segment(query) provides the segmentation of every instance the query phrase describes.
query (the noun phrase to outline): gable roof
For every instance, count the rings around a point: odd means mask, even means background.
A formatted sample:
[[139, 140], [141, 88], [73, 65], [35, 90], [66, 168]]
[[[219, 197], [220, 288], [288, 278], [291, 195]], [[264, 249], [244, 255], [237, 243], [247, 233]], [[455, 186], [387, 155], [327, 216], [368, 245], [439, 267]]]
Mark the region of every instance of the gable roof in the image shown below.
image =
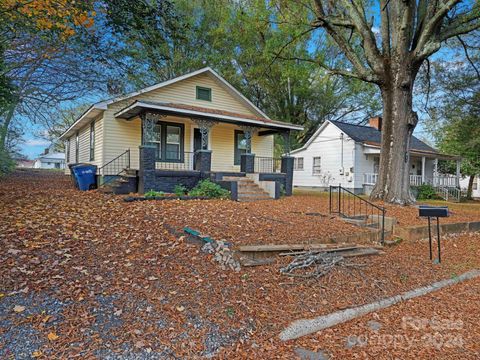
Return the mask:
[[207, 74], [211, 76], [221, 84], [230, 94], [238, 99], [255, 113], [259, 116], [265, 119], [270, 119], [264, 112], [255, 105], [210, 67], [206, 67], [165, 81], [146, 87], [140, 90], [133, 92], [107, 100], [95, 103], [80, 116], [59, 138], [59, 140], [65, 139], [72, 131], [82, 126], [98, 116], [104, 111], [108, 109], [108, 105], [121, 101], [152, 91], [156, 90], [201, 74]]
[[[357, 125], [343, 122], [328, 120], [323, 123], [301, 148], [292, 151], [291, 153], [299, 152], [306, 149], [323, 130], [329, 123], [335, 126], [353, 140], [367, 145], [376, 146], [380, 147], [381, 143], [381, 132], [378, 130], [372, 127], [364, 125]], [[440, 154], [437, 150], [420, 140], [413, 135], [410, 147], [410, 151], [419, 151]]]
[[[371, 145], [381, 145], [381, 132], [375, 128], [369, 126], [352, 124], [336, 121], [329, 121], [336, 126], [347, 135], [357, 142], [365, 143]], [[412, 136], [410, 147], [410, 150], [415, 150], [432, 152], [437, 153], [438, 151], [432, 147], [428, 145], [414, 136]]]

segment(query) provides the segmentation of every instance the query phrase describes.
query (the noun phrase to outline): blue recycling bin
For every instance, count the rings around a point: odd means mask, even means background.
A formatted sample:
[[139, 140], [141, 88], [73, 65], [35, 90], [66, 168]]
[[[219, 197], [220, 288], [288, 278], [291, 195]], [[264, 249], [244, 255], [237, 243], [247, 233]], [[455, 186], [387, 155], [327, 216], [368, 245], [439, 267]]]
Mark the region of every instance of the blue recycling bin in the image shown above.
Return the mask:
[[84, 191], [94, 189], [97, 187], [96, 174], [97, 170], [97, 166], [88, 164], [83, 164], [72, 167], [71, 170], [73, 173], [77, 187], [80, 190]]

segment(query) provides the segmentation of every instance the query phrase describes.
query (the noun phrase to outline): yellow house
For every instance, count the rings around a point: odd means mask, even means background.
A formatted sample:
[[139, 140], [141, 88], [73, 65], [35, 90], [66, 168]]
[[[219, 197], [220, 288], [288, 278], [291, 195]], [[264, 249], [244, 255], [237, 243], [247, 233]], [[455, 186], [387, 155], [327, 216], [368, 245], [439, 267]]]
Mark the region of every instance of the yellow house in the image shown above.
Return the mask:
[[[226, 187], [231, 186], [230, 182], [253, 182], [260, 187], [265, 182], [281, 182], [288, 192], [289, 184], [277, 177], [286, 174], [280, 170], [280, 160], [274, 159], [274, 134], [283, 134], [288, 138], [290, 130], [303, 130], [300, 126], [271, 119], [212, 69], [208, 67], [155, 85], [130, 94], [94, 104], [59, 138], [66, 142], [66, 164], [85, 163], [97, 165], [100, 181], [127, 175], [137, 177], [139, 191], [155, 190], [170, 191], [175, 184], [190, 186], [202, 178], [208, 177]], [[259, 176], [260, 172], [271, 176]], [[287, 158], [283, 167], [288, 167]]]

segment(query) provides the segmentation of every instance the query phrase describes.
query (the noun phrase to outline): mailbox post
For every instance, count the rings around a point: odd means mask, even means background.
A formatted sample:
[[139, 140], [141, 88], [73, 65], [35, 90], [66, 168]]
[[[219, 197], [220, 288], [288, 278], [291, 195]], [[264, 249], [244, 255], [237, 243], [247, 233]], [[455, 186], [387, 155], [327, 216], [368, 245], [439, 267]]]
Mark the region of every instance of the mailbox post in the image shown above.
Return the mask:
[[428, 218], [429, 236], [429, 242], [430, 260], [433, 260], [432, 249], [431, 219], [432, 217], [436, 217], [437, 227], [437, 242], [438, 258], [438, 262], [441, 263], [441, 253], [440, 234], [439, 217], [448, 217], [448, 207], [443, 207], [425, 206], [421, 205], [419, 208], [419, 216]]

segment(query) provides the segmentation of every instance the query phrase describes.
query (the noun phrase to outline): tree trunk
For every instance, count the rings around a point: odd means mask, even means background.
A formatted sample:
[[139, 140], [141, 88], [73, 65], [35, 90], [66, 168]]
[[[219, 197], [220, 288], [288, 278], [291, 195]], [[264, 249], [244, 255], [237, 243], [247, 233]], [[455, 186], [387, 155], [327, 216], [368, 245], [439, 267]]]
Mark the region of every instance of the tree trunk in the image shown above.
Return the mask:
[[418, 116], [412, 109], [413, 87], [416, 71], [403, 64], [393, 67], [384, 85], [380, 86], [383, 103], [383, 112], [381, 134], [381, 145], [380, 164], [378, 180], [370, 196], [374, 200], [381, 200], [402, 205], [414, 203], [415, 199], [411, 192], [409, 179], [410, 163], [409, 149], [412, 133], [418, 121]]
[[469, 200], [473, 198], [473, 184], [475, 179], [475, 175], [470, 175], [469, 180], [467, 192], [467, 199], [469, 199]]
[[7, 150], [6, 147], [6, 141], [8, 134], [9, 127], [15, 111], [15, 106], [12, 105], [8, 111], [3, 122], [0, 127], [0, 151]]

